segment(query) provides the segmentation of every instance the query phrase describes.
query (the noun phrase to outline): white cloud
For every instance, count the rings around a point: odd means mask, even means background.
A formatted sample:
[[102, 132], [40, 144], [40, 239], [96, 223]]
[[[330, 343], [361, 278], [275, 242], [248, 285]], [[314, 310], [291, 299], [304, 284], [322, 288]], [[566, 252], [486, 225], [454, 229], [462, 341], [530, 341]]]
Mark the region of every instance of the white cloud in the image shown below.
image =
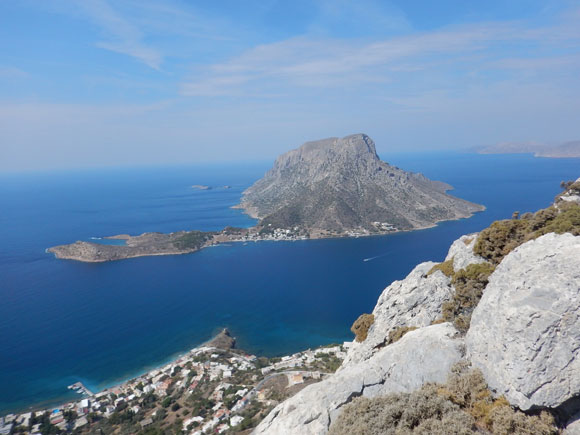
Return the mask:
[[90, 18], [94, 22], [101, 28], [107, 40], [96, 43], [98, 47], [133, 57], [154, 69], [159, 69], [163, 60], [162, 54], [157, 50], [147, 45], [144, 41], [144, 34], [138, 27], [125, 18], [111, 7], [106, 0], [83, 0], [77, 3]]
[[[244, 95], [247, 90], [255, 94], [271, 85], [280, 88], [312, 87], [329, 88], [363, 85], [367, 83], [390, 82], [398, 72], [404, 81], [411, 73], [424, 70], [427, 64], [431, 74], [436, 77], [437, 68], [453, 68], [455, 72], [469, 74], [468, 69], [479, 68], [514, 69], [519, 62], [524, 68], [524, 61], [515, 56], [521, 46], [535, 45], [539, 48], [561, 47], [564, 42], [577, 51], [580, 38], [580, 31], [566, 22], [554, 27], [530, 28], [521, 22], [476, 24], [372, 41], [362, 40], [319, 39], [304, 36], [257, 46], [240, 55], [197, 71], [181, 88], [184, 95], [195, 96], [205, 96]], [[465, 57], [477, 54], [482, 58], [472, 64], [466, 64]], [[563, 56], [558, 66], [554, 60], [551, 65], [562, 67], [574, 56]], [[527, 62], [530, 66], [535, 62], [532, 56]], [[537, 66], [547, 61], [537, 59]]]

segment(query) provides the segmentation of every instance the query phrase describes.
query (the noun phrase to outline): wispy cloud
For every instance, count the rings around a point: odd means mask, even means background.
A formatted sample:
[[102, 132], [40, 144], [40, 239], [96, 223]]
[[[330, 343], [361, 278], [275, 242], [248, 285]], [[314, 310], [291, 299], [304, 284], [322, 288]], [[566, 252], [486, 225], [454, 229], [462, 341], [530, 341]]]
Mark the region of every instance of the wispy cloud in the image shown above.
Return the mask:
[[101, 28], [105, 37], [105, 40], [97, 42], [97, 46], [104, 49], [130, 56], [138, 60], [155, 69], [160, 69], [163, 59], [163, 55], [156, 49], [150, 46], [144, 42], [145, 36], [139, 28], [119, 13], [105, 0], [84, 0], [77, 3], [91, 19], [91, 20]]
[[[316, 39], [309, 37], [298, 37], [270, 44], [259, 45], [225, 62], [214, 64], [199, 70], [181, 87], [182, 94], [192, 96], [208, 96], [241, 95], [246, 89], [256, 93], [258, 88], [267, 88], [270, 83], [278, 88], [297, 87], [311, 87], [332, 88], [393, 81], [396, 77], [406, 79], [409, 73], [419, 72], [428, 67], [431, 75], [436, 76], [438, 68], [453, 68], [457, 73], [464, 72], [467, 76], [468, 70], [489, 68], [502, 69], [514, 69], [518, 67], [550, 65], [557, 68], [576, 63], [575, 54], [543, 59], [532, 55], [528, 58], [522, 58], [519, 54], [521, 47], [525, 45], [559, 47], [568, 42], [577, 51], [580, 34], [576, 27], [565, 23], [555, 27], [537, 28], [528, 27], [522, 22], [494, 22], [476, 24], [372, 41], [360, 40]], [[480, 58], [477, 62], [465, 63], [465, 58], [477, 54]]]
[[0, 66], [0, 78], [13, 79], [24, 78], [29, 77], [29, 73], [18, 68], [7, 66]]

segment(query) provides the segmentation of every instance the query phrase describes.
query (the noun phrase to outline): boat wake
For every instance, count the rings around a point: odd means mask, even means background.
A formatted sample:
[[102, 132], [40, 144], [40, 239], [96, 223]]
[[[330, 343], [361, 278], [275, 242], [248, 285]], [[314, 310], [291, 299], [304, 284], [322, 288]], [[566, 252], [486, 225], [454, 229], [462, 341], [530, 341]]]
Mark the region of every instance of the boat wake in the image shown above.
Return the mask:
[[378, 258], [380, 258], [385, 256], [389, 253], [386, 253], [376, 256], [368, 258], [363, 259], [363, 262], [366, 262], [374, 260]]

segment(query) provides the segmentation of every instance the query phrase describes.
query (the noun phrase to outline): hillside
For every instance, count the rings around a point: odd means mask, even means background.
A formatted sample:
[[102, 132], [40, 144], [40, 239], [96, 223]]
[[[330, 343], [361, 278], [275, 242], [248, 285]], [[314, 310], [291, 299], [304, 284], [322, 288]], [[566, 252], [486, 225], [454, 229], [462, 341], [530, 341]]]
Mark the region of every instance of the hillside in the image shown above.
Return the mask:
[[353, 325], [356, 341], [337, 372], [318, 384], [310, 386], [274, 408], [256, 429], [255, 434], [295, 433], [300, 434], [411, 434], [448, 433], [541, 434], [580, 434], [580, 236], [580, 182], [563, 184], [566, 189], [549, 208], [495, 223], [479, 233], [464, 236], [453, 243], [443, 263], [426, 262], [419, 265], [402, 281], [395, 281], [383, 291], [372, 313], [361, 315]]
[[422, 175], [405, 171], [380, 160], [377, 154], [373, 140], [365, 134], [355, 134], [341, 139], [331, 138], [307, 143], [280, 156], [265, 176], [245, 191], [240, 206], [250, 215], [259, 219], [262, 228], [305, 228], [315, 235], [319, 232], [341, 234], [351, 231], [361, 231], [369, 233], [416, 229], [431, 226], [440, 221], [469, 217], [475, 212], [483, 210], [482, 206], [448, 195], [446, 191], [453, 188], [447, 184], [430, 180]]

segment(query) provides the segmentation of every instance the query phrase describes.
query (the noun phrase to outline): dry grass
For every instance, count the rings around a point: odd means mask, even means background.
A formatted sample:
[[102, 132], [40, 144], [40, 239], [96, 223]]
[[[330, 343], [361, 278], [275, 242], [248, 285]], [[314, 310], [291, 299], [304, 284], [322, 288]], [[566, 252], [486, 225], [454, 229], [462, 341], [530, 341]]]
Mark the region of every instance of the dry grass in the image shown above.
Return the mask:
[[359, 316], [356, 321], [352, 324], [351, 330], [355, 335], [355, 340], [358, 342], [362, 342], [366, 340], [369, 328], [374, 322], [374, 315], [365, 313]]
[[410, 326], [401, 326], [389, 332], [388, 341], [387, 345], [395, 342], [401, 339], [406, 333], [417, 329], [418, 328], [414, 326], [408, 327]]
[[434, 265], [427, 274], [427, 276], [429, 276], [439, 270], [440, 271], [448, 277], [452, 277], [454, 273], [453, 260], [453, 258], [447, 261]]
[[550, 414], [546, 412], [533, 416], [514, 410], [503, 397], [494, 400], [481, 373], [477, 370], [470, 370], [466, 363], [455, 365], [446, 384], [428, 384], [413, 393], [396, 393], [373, 399], [361, 397], [346, 405], [342, 413], [330, 428], [329, 434], [335, 435], [358, 434], [389, 434], [470, 434], [475, 432], [499, 434], [524, 434], [555, 435], [558, 431]]

